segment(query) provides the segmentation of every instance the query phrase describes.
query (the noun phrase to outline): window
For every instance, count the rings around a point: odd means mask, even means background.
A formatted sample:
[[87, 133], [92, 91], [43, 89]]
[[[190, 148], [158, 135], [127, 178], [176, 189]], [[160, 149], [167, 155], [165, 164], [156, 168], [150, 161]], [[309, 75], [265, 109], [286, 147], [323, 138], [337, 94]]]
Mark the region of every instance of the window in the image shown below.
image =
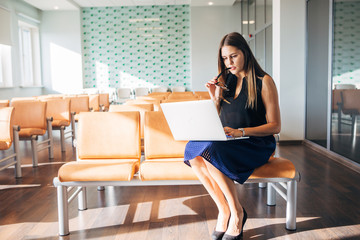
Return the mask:
[[40, 57], [40, 51], [39, 32], [38, 27], [29, 24], [24, 22], [19, 21], [19, 41], [21, 73], [21, 86], [41, 86], [41, 78]]
[[11, 87], [12, 85], [12, 74], [11, 55], [11, 47], [7, 45], [4, 45], [0, 44], [0, 87]]

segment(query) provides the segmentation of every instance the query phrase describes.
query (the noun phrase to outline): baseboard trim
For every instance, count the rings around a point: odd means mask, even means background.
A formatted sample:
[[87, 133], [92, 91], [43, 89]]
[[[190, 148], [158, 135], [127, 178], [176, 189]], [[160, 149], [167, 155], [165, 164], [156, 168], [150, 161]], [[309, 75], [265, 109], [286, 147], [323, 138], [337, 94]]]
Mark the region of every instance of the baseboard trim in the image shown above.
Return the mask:
[[303, 140], [303, 144], [307, 146], [313, 150], [318, 152], [319, 153], [324, 155], [334, 161], [358, 173], [360, 173], [360, 164], [357, 163], [340, 155], [325, 148], [308, 140]]
[[300, 145], [304, 142], [301, 140], [287, 140], [283, 141], [285, 140], [280, 140], [279, 143], [279, 145]]

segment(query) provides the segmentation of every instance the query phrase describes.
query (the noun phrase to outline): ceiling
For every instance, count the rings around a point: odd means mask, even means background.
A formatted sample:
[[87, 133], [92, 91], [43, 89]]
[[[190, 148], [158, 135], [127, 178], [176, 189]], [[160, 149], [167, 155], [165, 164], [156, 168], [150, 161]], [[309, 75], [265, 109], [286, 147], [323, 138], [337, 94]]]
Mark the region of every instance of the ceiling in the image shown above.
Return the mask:
[[192, 6], [210, 6], [210, 4], [213, 6], [232, 6], [237, 0], [22, 0], [35, 7], [44, 11], [57, 11], [72, 10], [76, 10], [82, 7], [106, 7], [129, 6], [156, 5], [176, 5], [189, 4]]

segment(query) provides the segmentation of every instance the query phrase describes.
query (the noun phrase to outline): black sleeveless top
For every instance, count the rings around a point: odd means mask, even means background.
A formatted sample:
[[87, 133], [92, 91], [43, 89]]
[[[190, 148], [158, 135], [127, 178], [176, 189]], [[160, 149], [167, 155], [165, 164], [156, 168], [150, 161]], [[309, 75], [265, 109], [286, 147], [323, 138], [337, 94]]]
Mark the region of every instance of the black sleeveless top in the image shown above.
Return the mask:
[[225, 126], [237, 129], [238, 128], [254, 127], [265, 124], [267, 123], [266, 118], [266, 112], [265, 107], [263, 103], [261, 94], [262, 86], [262, 80], [256, 77], [257, 93], [257, 106], [252, 109], [246, 106], [248, 93], [247, 92], [247, 81], [245, 77], [243, 80], [242, 87], [238, 97], [234, 99], [236, 85], [237, 81], [237, 77], [231, 74], [229, 74], [227, 78], [227, 84], [230, 91], [225, 93], [224, 98], [232, 104], [229, 104], [224, 101], [221, 102], [220, 111], [220, 118], [223, 126]]

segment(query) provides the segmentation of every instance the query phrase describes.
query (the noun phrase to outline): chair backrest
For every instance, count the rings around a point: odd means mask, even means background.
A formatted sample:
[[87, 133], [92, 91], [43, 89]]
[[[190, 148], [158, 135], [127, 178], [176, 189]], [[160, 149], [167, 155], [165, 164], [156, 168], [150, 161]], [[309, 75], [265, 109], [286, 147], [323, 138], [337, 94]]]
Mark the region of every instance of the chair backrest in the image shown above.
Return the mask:
[[180, 158], [184, 156], [184, 152], [187, 141], [175, 141], [173, 137], [170, 129], [163, 113], [164, 112], [146, 112], [145, 115], [144, 143], [145, 145], [145, 159], [164, 158]]
[[335, 89], [356, 89], [356, 86], [353, 84], [335, 84]]
[[343, 103], [343, 107], [342, 109], [345, 114], [360, 114], [360, 89], [346, 89], [341, 92], [342, 96]]
[[136, 99], [141, 100], [164, 100], [168, 97], [165, 95], [147, 95], [145, 96], [137, 96]]
[[193, 94], [197, 96], [198, 96], [199, 99], [211, 99], [209, 94], [208, 91], [197, 91]]
[[20, 101], [35, 101], [38, 99], [35, 97], [15, 97], [11, 99], [11, 102]]
[[338, 110], [339, 104], [342, 104], [341, 96], [341, 92], [344, 90], [337, 89], [333, 89], [332, 92], [333, 93], [332, 98], [332, 111], [334, 112]]
[[200, 99], [193, 97], [194, 98], [187, 97], [189, 98], [180, 98], [170, 99], [162, 100], [161, 103], [166, 103], [177, 102], [192, 101], [197, 101]]
[[163, 87], [158, 87], [152, 88], [151, 92], [153, 93], [156, 92], [167, 92], [168, 91], [168, 87], [162, 86]]
[[4, 108], [0, 108], [0, 150], [6, 150], [10, 148], [13, 140], [13, 129], [12, 131], [13, 124], [13, 120], [14, 108], [12, 107], [2, 107]]
[[100, 95], [98, 94], [89, 94], [89, 108], [91, 108], [95, 111], [99, 111], [100, 109]]
[[11, 99], [11, 106], [14, 107], [14, 123], [15, 125], [19, 125], [22, 129], [25, 128], [37, 128], [45, 130], [47, 130], [46, 113], [47, 104], [46, 102], [38, 101], [28, 101], [30, 100], [20, 101], [21, 100], [13, 101]]
[[43, 101], [41, 100], [52, 99], [63, 99], [63, 96], [65, 95], [40, 95], [42, 96], [38, 96], [37, 99]]
[[134, 91], [135, 97], [148, 95], [149, 91], [149, 89], [144, 87], [138, 87], [134, 89]]
[[[109, 101], [114, 101], [116, 100], [117, 90], [116, 88], [112, 87], [106, 87], [108, 88], [103, 88], [99, 89], [99, 94], [108, 94], [108, 97]], [[101, 96], [100, 97], [101, 99]]]
[[132, 90], [131, 88], [118, 88], [117, 91], [117, 95], [118, 99], [129, 99], [131, 98], [131, 94]]
[[172, 87], [171, 90], [173, 92], [185, 92], [186, 88], [182, 86], [174, 86], [176, 87]]
[[99, 104], [104, 106], [107, 110], [108, 109], [110, 104], [109, 101], [109, 93], [100, 93], [99, 96]]
[[140, 99], [136, 99], [132, 100], [127, 100], [125, 103], [125, 105], [130, 105], [147, 104], [153, 104], [154, 108], [154, 111], [159, 111], [160, 109], [160, 100], [156, 100]]
[[193, 98], [199, 98], [192, 92], [174, 92], [168, 95], [168, 99], [179, 99], [192, 97]]
[[140, 116], [139, 112], [86, 112], [79, 114], [77, 141], [78, 159], [140, 159], [141, 156], [140, 137]]
[[71, 120], [70, 107], [70, 99], [46, 99], [48, 98], [40, 100], [47, 103], [46, 116], [47, 117], [51, 117], [55, 120], [60, 120], [67, 121], [69, 124]]
[[89, 110], [89, 96], [85, 95], [81, 95], [83, 96], [67, 96], [63, 98], [66, 99], [70, 99], [70, 111], [75, 113], [78, 114], [81, 112], [88, 112]]
[[166, 97], [172, 93], [170, 92], [152, 92], [147, 95], [148, 96], [165, 96]]
[[145, 113], [149, 111], [154, 111], [154, 107], [153, 104], [149, 103], [148, 104], [144, 104], [128, 105], [111, 105], [109, 109], [109, 112], [117, 112], [132, 111], [136, 111], [140, 113], [140, 118], [141, 134], [141, 138], [145, 137], [144, 136], [144, 125]]
[[0, 100], [0, 108], [5, 107], [9, 107], [10, 103], [10, 101], [8, 100]]

